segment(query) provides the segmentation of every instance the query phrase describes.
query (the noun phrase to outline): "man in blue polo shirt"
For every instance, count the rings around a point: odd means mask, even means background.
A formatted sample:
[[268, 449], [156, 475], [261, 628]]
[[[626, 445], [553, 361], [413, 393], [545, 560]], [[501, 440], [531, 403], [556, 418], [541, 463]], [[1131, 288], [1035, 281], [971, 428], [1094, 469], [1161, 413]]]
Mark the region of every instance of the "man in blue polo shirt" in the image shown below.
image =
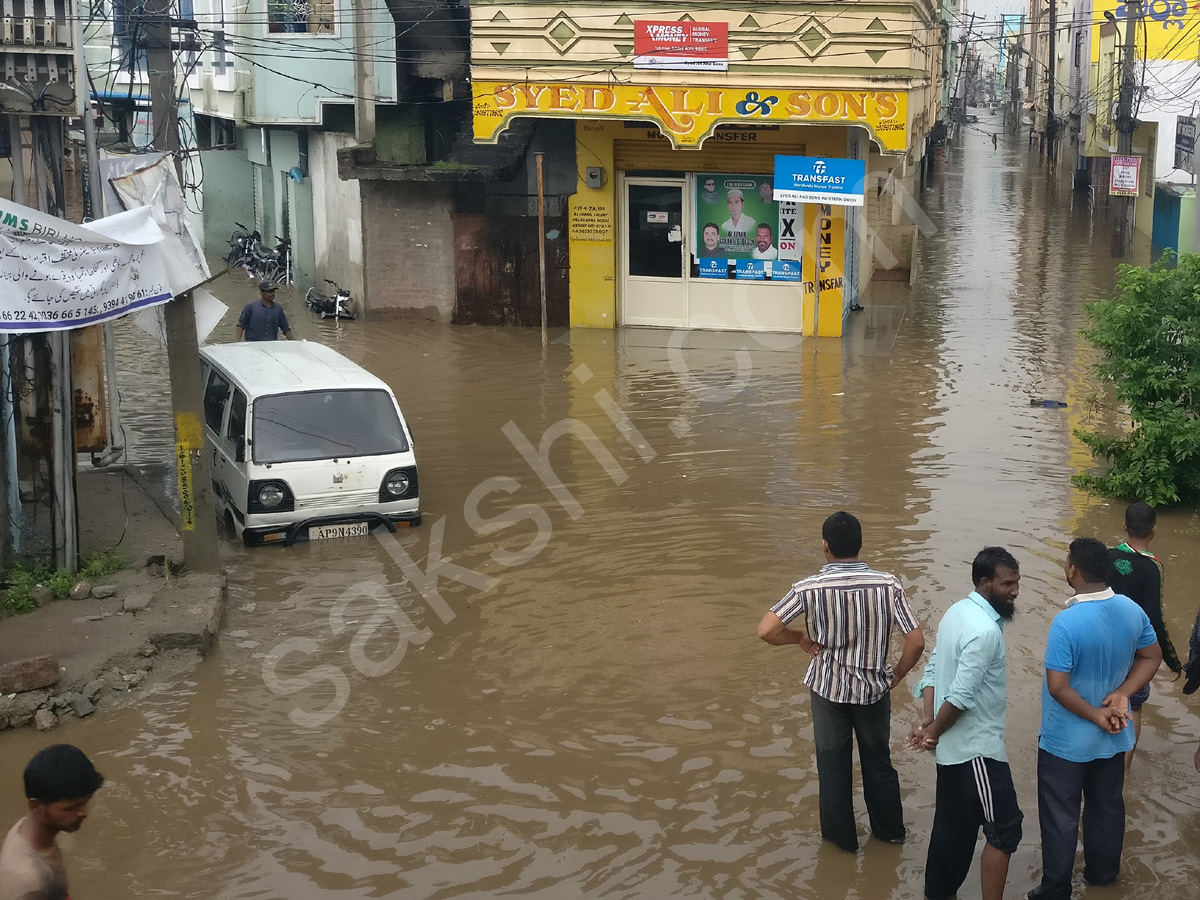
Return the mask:
[[1125, 753], [1134, 746], [1134, 733], [1130, 723], [1129, 697], [1151, 680], [1163, 658], [1149, 617], [1131, 598], [1115, 593], [1105, 584], [1109, 561], [1107, 546], [1093, 538], [1079, 538], [1071, 542], [1065, 568], [1066, 579], [1076, 594], [1051, 622], [1047, 641], [1038, 763], [1038, 790], [1043, 869], [1042, 881], [1028, 896], [1029, 900], [1070, 900], [1081, 808], [1084, 828], [1084, 880], [1098, 886], [1114, 882], [1119, 874], [1125, 823], [1123, 793]]
[[1007, 669], [1004, 624], [1012, 619], [1019, 590], [1019, 564], [1004, 547], [984, 547], [972, 563], [973, 592], [949, 608], [939, 624], [936, 646], [913, 695], [924, 700], [922, 723], [908, 736], [909, 749], [934, 750], [937, 764], [936, 803], [925, 874], [925, 896], [931, 900], [945, 900], [956, 895], [968, 874], [981, 825], [986, 841], [981, 860], [982, 900], [1002, 900], [1011, 856], [1021, 841], [1023, 814], [1019, 808], [1005, 746]]
[[280, 331], [287, 340], [292, 340], [291, 330], [284, 310], [275, 303], [275, 292], [277, 287], [272, 281], [264, 281], [259, 284], [260, 299], [247, 304], [240, 315], [237, 325], [237, 341], [277, 341]]

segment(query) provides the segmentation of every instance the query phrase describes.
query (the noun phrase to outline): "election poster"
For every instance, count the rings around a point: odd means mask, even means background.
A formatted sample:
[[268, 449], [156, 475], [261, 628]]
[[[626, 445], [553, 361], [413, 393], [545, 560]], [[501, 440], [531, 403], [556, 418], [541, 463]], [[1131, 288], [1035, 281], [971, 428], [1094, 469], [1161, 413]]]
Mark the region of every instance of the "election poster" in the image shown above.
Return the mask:
[[757, 281], [799, 281], [802, 252], [802, 205], [790, 202], [777, 202], [774, 197], [772, 176], [698, 173], [694, 175], [696, 232], [694, 244], [697, 266], [695, 274], [700, 278]]

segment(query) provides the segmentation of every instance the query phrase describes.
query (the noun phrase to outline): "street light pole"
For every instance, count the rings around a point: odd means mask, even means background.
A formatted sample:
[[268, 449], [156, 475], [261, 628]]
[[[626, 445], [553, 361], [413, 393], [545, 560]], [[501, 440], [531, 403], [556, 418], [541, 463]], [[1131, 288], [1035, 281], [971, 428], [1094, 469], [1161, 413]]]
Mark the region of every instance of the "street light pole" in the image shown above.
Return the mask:
[[[1137, 126], [1133, 113], [1135, 80], [1136, 29], [1141, 16], [1141, 0], [1129, 0], [1126, 6], [1127, 13], [1121, 73], [1121, 81], [1117, 115], [1115, 125], [1118, 135], [1118, 155], [1131, 156], [1133, 147], [1133, 134]], [[1132, 255], [1134, 220], [1136, 197], [1114, 196], [1113, 200], [1114, 222], [1112, 253], [1115, 258], [1126, 258]]]

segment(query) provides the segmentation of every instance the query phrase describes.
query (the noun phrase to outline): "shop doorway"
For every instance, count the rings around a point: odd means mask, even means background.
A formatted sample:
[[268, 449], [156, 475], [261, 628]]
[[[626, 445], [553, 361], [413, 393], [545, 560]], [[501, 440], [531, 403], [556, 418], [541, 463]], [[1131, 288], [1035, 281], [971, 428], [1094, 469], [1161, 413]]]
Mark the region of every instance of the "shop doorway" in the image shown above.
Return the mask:
[[687, 320], [687, 286], [686, 281], [688, 257], [686, 235], [686, 181], [682, 179], [656, 178], [624, 178], [623, 183], [623, 211], [621, 234], [622, 321], [626, 324], [670, 327], [684, 325]]

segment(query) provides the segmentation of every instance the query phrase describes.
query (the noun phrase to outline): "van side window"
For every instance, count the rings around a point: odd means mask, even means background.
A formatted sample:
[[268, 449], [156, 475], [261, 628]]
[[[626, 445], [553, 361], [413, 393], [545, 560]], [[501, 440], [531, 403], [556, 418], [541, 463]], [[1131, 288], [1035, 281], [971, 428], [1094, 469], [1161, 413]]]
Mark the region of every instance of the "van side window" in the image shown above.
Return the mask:
[[230, 406], [230, 412], [226, 436], [234, 447], [236, 461], [245, 462], [245, 446], [247, 407], [246, 396], [239, 390], [235, 389]]
[[226, 400], [230, 392], [230, 384], [215, 368], [210, 374], [204, 397], [204, 407], [206, 423], [216, 434], [220, 435]]

